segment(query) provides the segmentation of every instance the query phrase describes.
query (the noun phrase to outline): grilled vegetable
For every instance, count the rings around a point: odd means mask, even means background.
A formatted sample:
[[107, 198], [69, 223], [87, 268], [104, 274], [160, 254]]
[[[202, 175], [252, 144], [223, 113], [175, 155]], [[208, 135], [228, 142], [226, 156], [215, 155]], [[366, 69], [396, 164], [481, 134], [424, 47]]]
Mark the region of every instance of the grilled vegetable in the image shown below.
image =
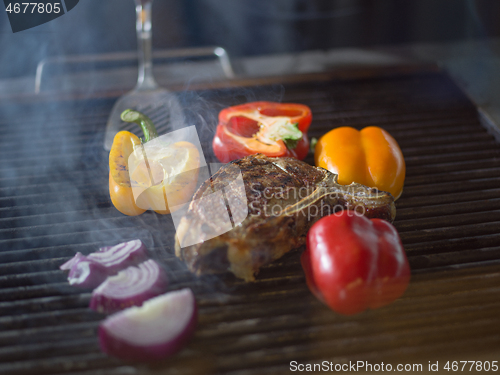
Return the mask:
[[61, 266], [60, 269], [70, 269], [68, 280], [71, 285], [83, 287], [95, 287], [99, 285], [105, 280], [107, 276], [113, 275], [125, 268], [132, 265], [138, 264], [147, 259], [147, 250], [141, 240], [137, 239], [123, 243], [110, 247], [108, 246], [86, 256], [78, 253], [70, 260]]
[[98, 262], [89, 261], [84, 258], [75, 263], [71, 268], [68, 277], [68, 281], [70, 285], [76, 286], [84, 288], [93, 288], [97, 286], [103, 282], [106, 278], [108, 274], [106, 268]]
[[[141, 126], [144, 133], [144, 142], [130, 132], [122, 131], [116, 134], [109, 156], [109, 165], [110, 169], [109, 182], [110, 197], [113, 204], [123, 214], [131, 216], [139, 215], [149, 208], [160, 214], [169, 214], [172, 207], [185, 202], [194, 192], [196, 184], [200, 162], [200, 156], [198, 150], [192, 143], [183, 141], [168, 145], [159, 138], [153, 123], [147, 116], [139, 112], [131, 110], [125, 110], [121, 116], [122, 120], [128, 122], [134, 122]], [[129, 158], [134, 153], [134, 166], [129, 166]], [[134, 197], [134, 188], [137, 189]], [[167, 197], [171, 203], [167, 202]]]
[[181, 290], [167, 293], [146, 301], [141, 307], [131, 307], [108, 317], [99, 325], [99, 340], [102, 351], [110, 355], [127, 361], [143, 361], [164, 359], [176, 353], [183, 347], [194, 332], [197, 320], [197, 311], [195, 298], [190, 289]]
[[[137, 206], [134, 199], [129, 174], [128, 160], [135, 148], [141, 145], [140, 139], [132, 133], [127, 131], [120, 131], [115, 136], [109, 155], [109, 188], [111, 201], [117, 210], [126, 215], [131, 216], [139, 215], [147, 210]], [[137, 113], [135, 118], [128, 112], [124, 112], [125, 116], [122, 114], [123, 121], [133, 120], [137, 120], [144, 133], [146, 142], [150, 140], [151, 135], [156, 136], [156, 131], [152, 122], [146, 116], [142, 117], [138, 112], [132, 112], [132, 114]]]
[[395, 139], [384, 130], [378, 127], [371, 126], [359, 131], [350, 127], [341, 127], [332, 130], [320, 138], [315, 147], [315, 164], [332, 172], [338, 174], [338, 182], [344, 186], [354, 182], [389, 192], [397, 199], [402, 193], [405, 177], [405, 164], [403, 155]]
[[301, 160], [308, 154], [309, 141], [306, 133], [312, 120], [311, 110], [306, 106], [301, 104], [268, 102], [260, 101], [226, 108], [219, 113], [219, 122], [213, 142], [213, 150], [218, 159], [224, 163], [250, 155], [260, 153], [272, 157], [292, 156]]
[[79, 252], [77, 252], [74, 257], [69, 260], [63, 264], [59, 267], [62, 270], [71, 270], [72, 267], [76, 264], [80, 262], [81, 260], [85, 260], [85, 256]]
[[385, 220], [371, 219], [358, 215], [352, 211], [344, 211], [324, 218], [313, 225], [307, 236], [307, 249], [302, 255], [301, 259], [309, 287], [314, 294], [336, 312], [349, 315], [361, 312], [369, 308], [373, 309], [389, 304], [402, 295], [406, 289], [410, 278], [410, 268], [399, 236], [395, 228]]
[[121, 243], [111, 247], [107, 247], [105, 250], [92, 253], [87, 256], [88, 260], [96, 262], [106, 267], [108, 274], [114, 274], [123, 269], [131, 265], [135, 265], [147, 259], [148, 256], [146, 247], [140, 239], [136, 239], [127, 242]]
[[98, 287], [93, 291], [90, 303], [90, 308], [99, 312], [110, 313], [132, 306], [140, 306], [145, 301], [163, 293], [166, 289], [168, 283], [166, 274], [163, 269], [153, 260], [151, 259], [136, 266], [131, 266], [121, 271], [116, 275], [110, 276]]
[[137, 203], [142, 207], [148, 207], [160, 214], [168, 214], [175, 210], [177, 205], [187, 202], [192, 196], [195, 190], [199, 171], [200, 159], [199, 151], [192, 143], [184, 141], [177, 142], [173, 144], [163, 145], [155, 140], [147, 144], [145, 153], [140, 153], [135, 160], [137, 167], [131, 170], [130, 176], [134, 188], [139, 190]]

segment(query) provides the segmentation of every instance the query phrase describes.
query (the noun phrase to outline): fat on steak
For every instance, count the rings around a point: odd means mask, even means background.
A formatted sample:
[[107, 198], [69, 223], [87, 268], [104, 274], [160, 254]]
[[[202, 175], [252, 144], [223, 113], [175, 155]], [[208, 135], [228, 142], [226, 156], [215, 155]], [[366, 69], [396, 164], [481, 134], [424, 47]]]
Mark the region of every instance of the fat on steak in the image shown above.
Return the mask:
[[[293, 158], [271, 158], [257, 153], [225, 165], [209, 179], [203, 183], [195, 194], [186, 214], [179, 223], [176, 234], [176, 255], [186, 262], [189, 269], [196, 274], [217, 273], [228, 271], [247, 281], [254, 281], [256, 275], [261, 267], [304, 245], [309, 228], [320, 218], [344, 209], [349, 209], [371, 218], [380, 218], [393, 222], [396, 212], [393, 198], [391, 194], [358, 184], [342, 185], [337, 184], [337, 175]], [[190, 246], [181, 247], [182, 240], [192, 233], [217, 233], [219, 222], [213, 218], [220, 213], [216, 208], [209, 210], [199, 204], [201, 198], [207, 197], [214, 192], [224, 189], [227, 201], [242, 194], [242, 189], [232, 189], [231, 183], [239, 172], [243, 178], [244, 191], [248, 208], [248, 214], [244, 220], [225, 233]]]

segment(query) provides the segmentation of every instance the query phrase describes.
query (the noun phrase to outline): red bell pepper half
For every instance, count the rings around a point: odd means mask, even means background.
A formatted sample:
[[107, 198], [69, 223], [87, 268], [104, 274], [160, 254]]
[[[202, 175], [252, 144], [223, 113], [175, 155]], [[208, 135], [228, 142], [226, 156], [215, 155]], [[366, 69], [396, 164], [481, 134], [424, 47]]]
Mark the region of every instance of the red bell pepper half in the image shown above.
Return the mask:
[[410, 278], [410, 267], [399, 236], [395, 228], [389, 222], [379, 219], [369, 219], [352, 211], [345, 211], [323, 218], [313, 225], [308, 233], [306, 251], [302, 254], [301, 261], [309, 288], [315, 296], [336, 312], [347, 315], [356, 314], [369, 308], [373, 309], [389, 304], [401, 296], [407, 288]]
[[306, 133], [312, 120], [311, 108], [301, 104], [287, 103], [280, 103], [260, 101], [226, 108], [219, 113], [219, 121], [213, 143], [213, 150], [218, 159], [224, 163], [253, 154], [261, 153], [271, 157], [291, 156], [301, 160], [307, 155], [309, 148], [309, 141]]

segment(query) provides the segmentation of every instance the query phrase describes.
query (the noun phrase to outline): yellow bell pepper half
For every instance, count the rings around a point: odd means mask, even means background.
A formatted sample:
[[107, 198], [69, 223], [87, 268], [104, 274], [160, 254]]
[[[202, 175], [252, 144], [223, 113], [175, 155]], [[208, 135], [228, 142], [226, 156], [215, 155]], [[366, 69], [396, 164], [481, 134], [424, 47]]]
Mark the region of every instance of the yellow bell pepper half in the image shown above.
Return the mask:
[[338, 174], [338, 182], [344, 186], [355, 182], [384, 191], [391, 193], [397, 200], [402, 193], [406, 170], [404, 158], [401, 150], [395, 139], [386, 131], [378, 127], [370, 126], [359, 131], [350, 127], [341, 127], [332, 130], [320, 138], [315, 147], [315, 164], [332, 172]]
[[137, 206], [134, 199], [128, 169], [128, 158], [135, 148], [141, 144], [140, 139], [132, 133], [127, 131], [120, 131], [115, 136], [114, 141], [109, 156], [109, 191], [111, 200], [116, 209], [122, 213], [129, 216], [137, 216], [147, 211]]
[[136, 189], [137, 206], [150, 208], [160, 214], [168, 214], [174, 211], [178, 206], [189, 202], [195, 191], [199, 171], [200, 161], [200, 155], [196, 146], [189, 142], [184, 141], [180, 141], [163, 148], [159, 149], [154, 152], [148, 153], [147, 164], [143, 158], [138, 159], [139, 163], [136, 168], [130, 167], [130, 176], [132, 184], [132, 189]]
[[[127, 131], [121, 131], [116, 134], [109, 155], [109, 191], [111, 200], [116, 209], [126, 215], [133, 216], [143, 214], [149, 207], [159, 214], [169, 214], [171, 210], [167, 201], [174, 207], [187, 202], [192, 197], [197, 181], [200, 162], [200, 156], [197, 148], [189, 142], [181, 141], [157, 150], [153, 157], [130, 170], [129, 157], [133, 154], [143, 155], [142, 145], [151, 140], [158, 137], [155, 127], [149, 118], [140, 112], [126, 109], [121, 116], [122, 120], [128, 122], [134, 122], [141, 126], [144, 133], [144, 143], [132, 133]], [[134, 186], [142, 186], [140, 195], [134, 197]]]

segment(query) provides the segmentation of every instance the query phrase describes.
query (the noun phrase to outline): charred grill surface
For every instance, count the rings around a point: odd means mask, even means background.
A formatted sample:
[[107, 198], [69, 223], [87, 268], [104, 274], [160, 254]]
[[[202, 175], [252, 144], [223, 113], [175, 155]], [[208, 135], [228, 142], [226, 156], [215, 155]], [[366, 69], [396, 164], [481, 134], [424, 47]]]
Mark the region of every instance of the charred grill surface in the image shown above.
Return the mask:
[[[149, 212], [137, 217], [124, 217], [111, 206], [107, 189], [108, 177], [107, 156], [102, 150], [105, 124], [114, 101], [101, 98], [38, 103], [41, 99], [0, 103], [0, 257], [0, 375], [97, 375], [214, 374], [241, 375], [290, 374], [290, 362], [307, 363], [362, 361], [374, 363], [421, 363], [426, 369], [429, 362], [444, 365], [447, 360], [497, 360], [500, 349], [500, 302], [498, 298], [500, 279], [500, 146], [492, 127], [482, 126], [483, 117], [469, 100], [445, 74], [438, 72], [379, 73], [370, 70], [352, 79], [346, 72], [338, 79], [321, 76], [300, 77], [301, 81], [267, 81], [266, 86], [243, 86], [184, 93], [189, 123], [198, 124], [206, 157], [211, 161], [211, 134], [205, 130], [215, 125], [219, 109], [254, 99], [304, 103], [312, 108], [314, 119], [308, 134], [317, 138], [335, 126], [349, 125], [358, 129], [378, 124], [396, 137], [405, 157], [407, 173], [403, 195], [396, 203], [397, 215], [394, 224], [400, 233], [413, 272], [407, 293], [392, 305], [351, 317], [338, 316], [322, 305], [308, 290], [300, 264], [300, 252], [291, 252], [262, 268], [255, 283], [246, 283], [229, 274], [195, 277], [175, 255], [172, 218]], [[66, 274], [57, 268], [78, 251], [86, 255], [100, 246], [141, 237], [152, 255], [169, 269], [170, 290], [191, 286], [197, 298], [200, 325], [187, 348], [172, 359], [153, 365], [137, 366], [108, 358], [98, 350], [97, 327], [103, 316], [89, 311], [90, 290], [78, 290], [67, 285]], [[207, 265], [227, 269], [226, 248], [214, 249]], [[314, 163], [311, 154], [305, 162]]]
[[[389, 193], [377, 191], [358, 184], [344, 186], [337, 184], [337, 175], [292, 158], [270, 158], [263, 155], [252, 155], [223, 166], [213, 177], [205, 182], [196, 193], [186, 215], [180, 223], [177, 234], [176, 254], [187, 263], [190, 270], [198, 274], [231, 271], [238, 277], [251, 282], [261, 267], [281, 257], [286, 253], [305, 244], [307, 231], [320, 218], [344, 209], [350, 209], [360, 215], [364, 214], [369, 217], [377, 217], [393, 222], [395, 215], [395, 207], [393, 198]], [[225, 213], [206, 209], [203, 199], [217, 191], [224, 191], [230, 207], [249, 206], [241, 207], [247, 215], [243, 222], [225, 233], [218, 216]], [[189, 246], [181, 247], [179, 241], [194, 234], [195, 232], [199, 243]], [[242, 177], [244, 189], [233, 183], [240, 173]], [[211, 233], [224, 233], [211, 239]]]

